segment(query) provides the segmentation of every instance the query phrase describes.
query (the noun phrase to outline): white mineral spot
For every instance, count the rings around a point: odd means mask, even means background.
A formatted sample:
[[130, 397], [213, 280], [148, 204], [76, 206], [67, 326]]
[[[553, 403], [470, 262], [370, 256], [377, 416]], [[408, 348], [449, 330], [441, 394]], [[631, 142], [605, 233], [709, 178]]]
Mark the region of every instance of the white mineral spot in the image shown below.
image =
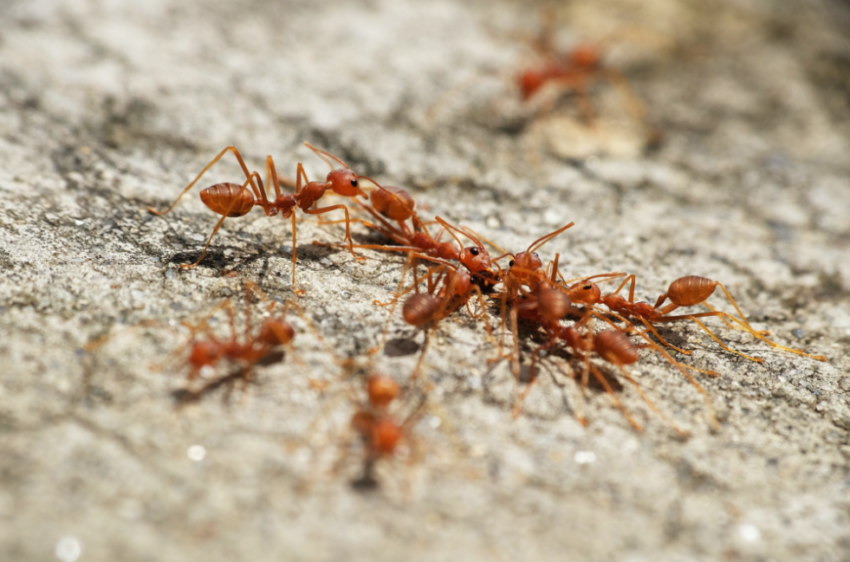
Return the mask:
[[590, 464], [596, 461], [596, 456], [594, 452], [588, 451], [577, 451], [575, 454], [574, 459], [577, 464]]
[[205, 365], [200, 369], [199, 373], [200, 377], [204, 379], [208, 379], [212, 378], [215, 373], [215, 371], [213, 367], [209, 365]]
[[187, 455], [189, 459], [195, 462], [199, 462], [203, 460], [206, 456], [206, 452], [205, 448], [201, 445], [191, 445], [187, 451]]
[[435, 416], [431, 416], [431, 417], [428, 423], [430, 427], [435, 429], [439, 427], [441, 425], [441, 421], [439, 417]]
[[482, 444], [475, 444], [470, 447], [469, 452], [470, 457], [475, 458], [479, 458], [483, 456], [487, 453], [487, 447]]
[[759, 541], [761, 537], [761, 533], [759, 529], [754, 525], [750, 524], [743, 524], [738, 527], [738, 531], [742, 539], [747, 542], [754, 542]]
[[550, 210], [545, 211], [543, 218], [544, 222], [548, 225], [552, 225], [561, 224], [563, 221], [563, 217], [562, 213], [555, 211], [550, 209]]
[[57, 544], [55, 550], [55, 554], [58, 559], [63, 562], [75, 562], [80, 556], [82, 552], [82, 547], [80, 541], [74, 537], [63, 537]]

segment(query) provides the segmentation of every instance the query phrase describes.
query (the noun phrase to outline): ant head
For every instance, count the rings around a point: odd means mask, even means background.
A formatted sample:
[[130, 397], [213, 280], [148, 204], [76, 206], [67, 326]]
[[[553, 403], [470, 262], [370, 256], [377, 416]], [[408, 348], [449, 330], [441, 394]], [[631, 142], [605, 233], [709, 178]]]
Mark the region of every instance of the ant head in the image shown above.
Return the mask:
[[345, 197], [353, 197], [360, 195], [366, 198], [366, 194], [360, 188], [357, 174], [356, 174], [348, 168], [332, 170], [327, 176], [327, 181], [334, 192]]
[[496, 274], [493, 269], [490, 255], [482, 245], [465, 247], [460, 254], [459, 259], [464, 266], [472, 273], [485, 278], [495, 278]]
[[258, 338], [261, 343], [272, 346], [282, 345], [288, 343], [294, 339], [295, 335], [295, 330], [289, 323], [282, 320], [272, 319], [266, 319], [261, 326]]
[[372, 424], [371, 433], [370, 445], [374, 453], [381, 455], [388, 455], [393, 453], [403, 435], [403, 429], [391, 419], [387, 417], [383, 417], [378, 419]]
[[519, 85], [523, 101], [527, 101], [544, 84], [546, 80], [544, 73], [537, 69], [529, 69], [522, 73], [519, 79]]
[[509, 265], [512, 268], [516, 267], [525, 270], [537, 270], [542, 268], [542, 263], [537, 252], [530, 252], [526, 251], [515, 254], [514, 260], [511, 261]]
[[500, 278], [501, 272], [501, 267], [498, 274], [493, 269], [493, 265], [489, 254], [480, 241], [470, 232], [451, 225], [443, 219], [439, 217], [434, 217], [458, 243], [460, 246], [461, 243], [455, 232], [457, 232], [475, 242], [475, 246], [463, 248], [457, 258], [472, 274], [491, 280]]
[[367, 385], [367, 390], [369, 402], [376, 407], [385, 407], [397, 397], [400, 391], [398, 384], [392, 379], [386, 376], [380, 375], [372, 375], [368, 378]]
[[601, 291], [597, 284], [588, 282], [581, 282], [571, 286], [568, 290], [568, 294], [571, 300], [578, 304], [590, 305], [600, 302]]
[[581, 68], [590, 70], [595, 69], [601, 66], [601, 54], [597, 48], [591, 45], [580, 45], [571, 52], [569, 58], [571, 63], [576, 66]]

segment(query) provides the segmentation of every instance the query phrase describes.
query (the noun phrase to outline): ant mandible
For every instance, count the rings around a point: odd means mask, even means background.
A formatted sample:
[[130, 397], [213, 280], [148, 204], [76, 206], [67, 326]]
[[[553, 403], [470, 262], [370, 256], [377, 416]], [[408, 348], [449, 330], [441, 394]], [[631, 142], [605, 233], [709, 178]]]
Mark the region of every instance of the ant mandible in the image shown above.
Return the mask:
[[[275, 193], [275, 199], [270, 201], [263, 183], [257, 172], [250, 172], [238, 150], [233, 146], [226, 147], [212, 160], [180, 194], [166, 210], [160, 212], [148, 206], [148, 211], [159, 216], [169, 213], [184, 194], [190, 190], [210, 168], [229, 152], [233, 153], [246, 177], [246, 181], [241, 185], [228, 182], [216, 184], [201, 190], [200, 199], [211, 210], [222, 217], [213, 230], [199, 259], [193, 265], [181, 264], [181, 269], [193, 269], [204, 257], [214, 236], [226, 218], [244, 216], [255, 206], [260, 206], [267, 216], [281, 215], [284, 219], [291, 218], [293, 239], [292, 252], [292, 290], [299, 295], [305, 294], [295, 285], [296, 243], [296, 228], [294, 208], [299, 207], [303, 213], [317, 215], [340, 209], [345, 212], [346, 231], [345, 236], [350, 251], [357, 261], [364, 259], [354, 253], [350, 230], [350, 221], [347, 207], [343, 204], [333, 205], [316, 209], [310, 209], [329, 189], [344, 197], [367, 197], [360, 187], [357, 175], [340, 159], [305, 142], [306, 146], [328, 163], [331, 169], [324, 182], [309, 180], [301, 163], [297, 164], [295, 188], [295, 194], [281, 194], [279, 186], [283, 182], [279, 180], [272, 157], [266, 156], [266, 184], [271, 185]], [[328, 158], [339, 164], [341, 168], [334, 168]]]

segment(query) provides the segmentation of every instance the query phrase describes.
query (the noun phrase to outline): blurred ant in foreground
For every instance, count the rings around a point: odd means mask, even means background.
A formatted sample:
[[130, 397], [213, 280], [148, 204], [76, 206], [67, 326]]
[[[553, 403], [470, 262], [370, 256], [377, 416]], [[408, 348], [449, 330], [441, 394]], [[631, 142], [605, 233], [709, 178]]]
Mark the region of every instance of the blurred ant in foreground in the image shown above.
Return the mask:
[[366, 379], [366, 400], [360, 403], [351, 420], [351, 426], [361, 438], [364, 450], [364, 467], [362, 476], [352, 483], [357, 488], [366, 490], [376, 488], [378, 484], [374, 474], [376, 463], [380, 460], [393, 457], [398, 451], [401, 444], [406, 441], [411, 442], [410, 428], [419, 420], [426, 402], [424, 394], [420, 403], [402, 420], [396, 412], [391, 411], [401, 391], [395, 380], [387, 376], [373, 373]]

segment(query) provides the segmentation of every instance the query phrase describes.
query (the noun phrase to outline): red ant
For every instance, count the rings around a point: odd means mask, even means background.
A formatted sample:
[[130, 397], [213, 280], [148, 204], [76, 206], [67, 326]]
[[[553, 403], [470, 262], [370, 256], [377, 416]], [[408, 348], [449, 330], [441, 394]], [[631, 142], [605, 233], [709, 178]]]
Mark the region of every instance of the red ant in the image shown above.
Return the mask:
[[[500, 316], [502, 329], [499, 344], [499, 357], [501, 357], [504, 338], [506, 317], [506, 304], [511, 303], [514, 307], [511, 312], [511, 321], [514, 338], [514, 376], [519, 375], [518, 352], [517, 314], [533, 315], [539, 314], [537, 305], [539, 297], [549, 301], [550, 306], [570, 308], [570, 303], [555, 304], [559, 297], [548, 290], [555, 284], [556, 277], [552, 277], [547, 285], [541, 286], [542, 282], [547, 280], [548, 274], [542, 270], [542, 262], [537, 252], [541, 247], [575, 224], [571, 222], [564, 226], [539, 238], [531, 243], [525, 251], [514, 254], [506, 253], [493, 261], [509, 256], [513, 257], [507, 270], [499, 270], [499, 279], [504, 287], [499, 295], [501, 302]], [[558, 256], [554, 263], [553, 276], [557, 270]], [[525, 302], [518, 306], [521, 297]], [[528, 291], [522, 288], [528, 286]]]
[[[240, 370], [235, 373], [246, 383], [251, 380], [253, 366], [270, 356], [274, 348], [291, 343], [295, 336], [295, 329], [285, 320], [286, 310], [278, 317], [271, 316], [277, 302], [272, 301], [265, 312], [266, 317], [260, 326], [257, 335], [253, 335], [251, 308], [252, 293], [264, 294], [254, 282], [247, 282], [245, 297], [245, 323], [244, 332], [241, 342], [238, 336], [235, 323], [235, 311], [230, 300], [224, 301], [215, 308], [224, 308], [227, 314], [230, 330], [230, 338], [226, 340], [219, 340], [209, 327], [208, 320], [214, 311], [195, 324], [182, 322], [192, 332], [192, 339], [187, 345], [190, 349], [187, 361], [190, 367], [188, 380], [192, 381], [219, 364], [223, 358], [241, 366]], [[199, 390], [180, 393], [191, 399], [197, 399], [207, 391], [233, 378], [232, 374], [221, 379], [208, 383]], [[198, 334], [203, 334], [203, 338], [198, 338]]]
[[[412, 253], [416, 257], [443, 264], [448, 260], [460, 261], [483, 284], [496, 284], [500, 275], [493, 268], [492, 260], [479, 237], [466, 228], [456, 227], [439, 217], [434, 218], [457, 242], [458, 248], [450, 242], [440, 242], [442, 232], [435, 238], [429, 232], [414, 210], [415, 202], [407, 191], [394, 187], [383, 187], [372, 179], [361, 176], [374, 184], [376, 188], [371, 194], [372, 207], [358, 202], [362, 208], [372, 215], [379, 224], [363, 221], [366, 226], [384, 235], [394, 241], [398, 246], [370, 244], [353, 246], [354, 248], [404, 252]], [[464, 247], [454, 231], [474, 242], [474, 246]], [[398, 228], [388, 223], [386, 219], [398, 221]], [[405, 223], [409, 218], [413, 224], [412, 228]]]
[[[585, 369], [581, 385], [586, 388], [588, 371], [593, 373], [595, 377], [610, 395], [635, 429], [641, 430], [614, 395], [609, 384], [589, 361], [589, 354], [595, 352], [608, 362], [614, 364], [628, 381], [636, 387], [643, 400], [677, 430], [681, 432], [669, 419], [664, 416], [644, 394], [635, 380], [622, 367], [638, 360], [637, 349], [649, 347], [659, 352], [685, 376], [704, 396], [709, 408], [709, 418], [716, 424], [712, 408], [705, 391], [683, 368], [689, 368], [715, 376], [715, 373], [681, 364], [641, 333], [635, 334], [647, 340], [647, 344], [636, 346], [629, 340], [626, 332], [612, 325], [617, 330], [581, 336], [578, 329], [592, 318], [592, 312], [583, 313], [574, 307], [571, 298], [557, 287], [559, 253], [544, 272], [539, 266], [536, 270], [526, 270], [513, 264], [511, 270], [527, 279], [526, 283], [534, 288], [530, 291], [520, 288], [520, 294], [512, 301], [511, 321], [514, 338], [514, 376], [519, 375], [517, 318], [538, 324], [548, 334], [550, 341], [532, 354], [530, 373], [531, 379], [514, 407], [514, 416], [519, 415], [521, 403], [528, 394], [535, 379], [535, 367], [537, 356], [554, 345], [560, 340], [585, 359]], [[581, 320], [572, 326], [562, 326], [559, 321], [569, 314], [581, 316]], [[525, 259], [529, 266], [540, 261]], [[601, 274], [606, 277], [620, 274]], [[605, 317], [600, 318], [610, 323]]]
[[[351, 219], [363, 223], [369, 228], [382, 234], [397, 244], [396, 246], [373, 244], [354, 245], [353, 248], [387, 251], [414, 252], [417, 257], [434, 261], [459, 259], [459, 250], [450, 242], [440, 242], [441, 233], [434, 239], [414, 210], [415, 202], [408, 192], [396, 187], [383, 187], [372, 179], [361, 176], [373, 183], [375, 187], [370, 196], [372, 206], [356, 201], [360, 206], [375, 218], [378, 224], [360, 219]], [[398, 227], [391, 225], [386, 219], [397, 221]], [[412, 227], [407, 224], [406, 220], [411, 220]]]
[[[776, 348], [821, 361], [826, 361], [825, 356], [808, 354], [800, 350], [782, 346], [767, 339], [763, 332], [756, 331], [746, 320], [742, 312], [728, 291], [722, 283], [698, 276], [688, 276], [677, 279], [671, 283], [666, 293], [660, 296], [654, 305], [647, 302], [634, 302], [635, 275], [629, 275], [613, 293], [602, 295], [597, 285], [584, 280], [569, 287], [567, 293], [574, 303], [587, 305], [604, 304], [613, 313], [622, 319], [635, 318], [640, 320], [663, 344], [689, 356], [690, 352], [671, 345], [654, 329], [653, 324], [683, 320], [691, 320], [696, 323], [725, 350], [761, 364], [763, 359], [753, 357], [729, 348], [718, 339], [698, 318], [709, 317], [719, 317], [730, 327], [735, 327], [730, 320], [755, 337]], [[715, 291], [719, 286], [740, 316], [739, 318], [713, 308], [705, 302]], [[703, 303], [711, 312], [679, 315], [668, 315], [679, 307], [695, 306]], [[629, 281], [630, 287], [628, 301], [618, 294]], [[669, 299], [671, 303], [662, 307], [663, 303]]]
[[[233, 183], [222, 183], [203, 189], [200, 194], [202, 202], [211, 210], [222, 217], [213, 230], [199, 259], [193, 265], [181, 264], [181, 269], [192, 269], [203, 259], [212, 240], [226, 218], [246, 215], [255, 206], [260, 206], [267, 216], [279, 215], [292, 220], [293, 249], [292, 254], [292, 287], [296, 294], [304, 294], [295, 287], [296, 241], [295, 207], [299, 208], [306, 214], [320, 215], [341, 208], [345, 213], [346, 231], [345, 236], [350, 251], [357, 261], [363, 259], [355, 254], [350, 234], [348, 209], [344, 204], [333, 205], [316, 209], [310, 209], [329, 189], [344, 197], [367, 196], [359, 186], [358, 176], [340, 159], [305, 142], [306, 146], [330, 165], [331, 171], [324, 181], [309, 181], [301, 163], [297, 164], [295, 194], [281, 194], [279, 186], [283, 181], [279, 180], [272, 157], [268, 156], [266, 162], [266, 183], [272, 186], [275, 192], [275, 199], [270, 202], [259, 173], [249, 171], [237, 149], [233, 146], [228, 146], [215, 157], [181, 193], [166, 210], [160, 212], [148, 206], [149, 211], [156, 215], [164, 215], [171, 211], [183, 195], [191, 189], [203, 175], [228, 152], [232, 152], [246, 176], [246, 181], [241, 185]], [[334, 169], [327, 157], [339, 164], [341, 168]], [[251, 190], [246, 189], [250, 184]]]
[[[652, 343], [637, 345], [630, 340], [627, 333], [619, 329], [594, 332], [588, 328], [587, 333], [583, 336], [578, 329], [589, 316], [572, 326], [560, 327], [558, 337], [585, 363], [582, 378], [582, 388], [586, 388], [588, 383], [588, 373], [592, 373], [594, 377], [602, 386], [635, 430], [639, 432], [643, 429], [616, 396], [609, 382], [590, 361], [590, 354], [595, 352], [600, 358], [616, 367], [622, 377], [634, 387], [644, 402], [682, 436], [688, 433], [681, 429], [655, 405], [643, 391], [637, 381], [628, 372], [624, 366], [635, 364], [639, 359], [638, 349], [649, 347], [658, 350], [657, 346]], [[681, 365], [667, 356], [668, 360], [681, 369]], [[714, 422], [713, 409], [710, 409], [710, 418]], [[528, 393], [527, 389], [522, 398]], [[543, 348], [534, 351], [540, 352]]]
[[425, 400], [401, 423], [397, 422], [396, 417], [389, 411], [391, 403], [400, 395], [399, 385], [390, 377], [374, 374], [368, 377], [366, 385], [367, 401], [352, 416], [351, 425], [362, 438], [365, 449], [364, 472], [362, 477], [353, 484], [359, 488], [374, 488], [377, 484], [373, 474], [376, 462], [395, 454], [401, 441], [409, 437], [409, 428], [417, 419]]
[[[209, 391], [240, 378], [247, 384], [252, 378], [253, 368], [257, 365], [279, 360], [275, 353], [278, 347], [291, 344], [295, 337], [295, 330], [286, 319], [286, 313], [290, 303], [285, 304], [281, 315], [273, 316], [276, 302], [272, 301], [263, 313], [264, 318], [255, 336], [251, 310], [252, 295], [256, 293], [264, 300], [269, 300], [255, 283], [248, 281], [245, 285], [245, 316], [244, 331], [241, 340], [237, 332], [234, 305], [229, 299], [224, 300], [197, 322], [182, 321], [182, 325], [190, 330], [190, 340], [174, 352], [175, 357], [188, 349], [185, 361], [188, 365], [187, 381], [190, 385], [199, 378], [206, 378], [224, 360], [239, 366], [237, 371], [203, 384], [199, 389], [178, 391], [176, 395], [180, 401], [196, 400]], [[227, 313], [231, 337], [223, 340], [217, 337], [210, 326], [209, 319], [222, 307]], [[94, 351], [116, 336], [106, 335], [86, 345], [84, 349]], [[133, 327], [161, 326], [162, 322], [146, 320]], [[151, 367], [158, 371], [169, 361]]]
[[[427, 282], [427, 292], [419, 293], [420, 281], [417, 276], [416, 265], [412, 265], [414, 281], [411, 288], [401, 291], [404, 276], [414, 257], [411, 252], [405, 265], [399, 284], [399, 289], [392, 303], [396, 302], [401, 296], [410, 291], [415, 291], [405, 301], [402, 307], [402, 315], [406, 323], [425, 330], [425, 339], [419, 358], [411, 376], [412, 380], [417, 378], [430, 340], [430, 334], [437, 324], [461, 306], [466, 305], [471, 316], [476, 317], [469, 308], [468, 300], [476, 294], [484, 316], [486, 308], [481, 289], [473, 283], [472, 276], [469, 271], [447, 264], [430, 268], [423, 280]], [[485, 318], [485, 327], [489, 337], [492, 337], [491, 329]], [[388, 317], [382, 340], [385, 339], [389, 321]], [[432, 277], [437, 270], [437, 278]]]

